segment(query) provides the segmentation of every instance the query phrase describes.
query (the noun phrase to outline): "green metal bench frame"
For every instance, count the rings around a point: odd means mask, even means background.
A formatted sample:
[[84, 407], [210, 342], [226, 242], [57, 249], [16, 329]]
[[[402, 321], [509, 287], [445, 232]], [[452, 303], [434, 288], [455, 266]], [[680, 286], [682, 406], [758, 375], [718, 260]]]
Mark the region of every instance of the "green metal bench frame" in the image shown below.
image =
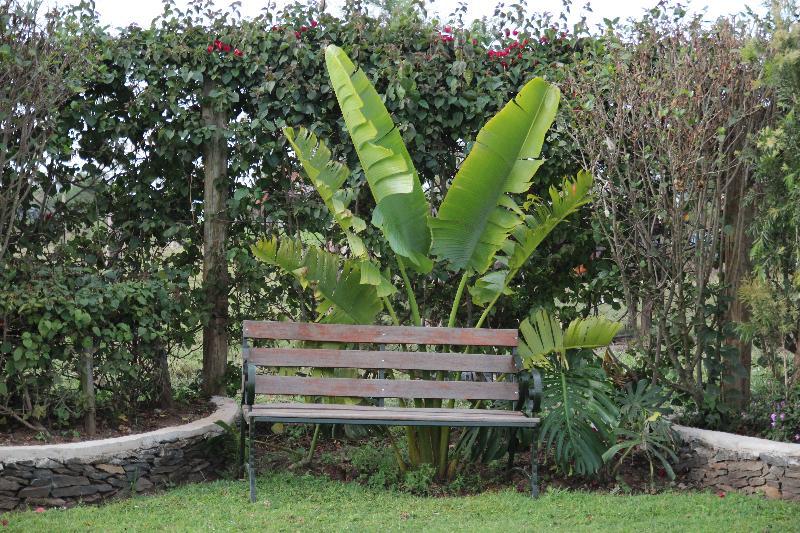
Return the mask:
[[[239, 454], [240, 474], [247, 470], [251, 503], [256, 501], [255, 472], [253, 442], [255, 424], [262, 422], [420, 426], [509, 427], [511, 431], [508, 453], [508, 470], [512, 468], [517, 446], [516, 431], [521, 428], [532, 429], [530, 495], [535, 498], [539, 495], [537, 453], [539, 419], [531, 416], [540, 410], [542, 387], [541, 375], [534, 369], [526, 380], [519, 379], [523, 364], [516, 352], [517, 330], [507, 330], [382, 326], [361, 326], [283, 322], [245, 321], [243, 327], [242, 405]], [[382, 406], [385, 397], [419, 397], [449, 399], [498, 399], [515, 401], [515, 410], [388, 408]], [[305, 367], [378, 369], [378, 379], [315, 378], [257, 375], [257, 367]], [[433, 371], [440, 373], [475, 372], [510, 376], [510, 382], [476, 382], [423, 380], [385, 380], [383, 372], [387, 369]], [[255, 394], [279, 394], [313, 396], [352, 396], [378, 399], [378, 406], [353, 406], [322, 404], [255, 404]], [[383, 351], [386, 344], [410, 344], [507, 347], [512, 349], [512, 355], [473, 355], [460, 353]], [[251, 339], [286, 340], [378, 345], [379, 351], [325, 349], [269, 348], [252, 348]], [[246, 440], [248, 456], [244, 461]]]

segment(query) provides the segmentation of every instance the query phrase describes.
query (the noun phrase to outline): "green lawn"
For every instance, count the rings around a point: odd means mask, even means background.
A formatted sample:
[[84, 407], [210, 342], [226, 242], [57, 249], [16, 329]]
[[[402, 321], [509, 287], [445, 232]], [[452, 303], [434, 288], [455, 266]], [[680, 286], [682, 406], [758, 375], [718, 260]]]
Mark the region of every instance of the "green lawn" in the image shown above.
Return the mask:
[[677, 493], [632, 496], [550, 491], [534, 502], [523, 494], [507, 491], [460, 498], [425, 498], [384, 491], [370, 490], [359, 485], [334, 482], [318, 478], [278, 474], [259, 478], [259, 502], [249, 505], [244, 481], [226, 481], [186, 486], [159, 495], [136, 498], [99, 507], [86, 506], [69, 510], [0, 514], [9, 524], [0, 531], [153, 531], [229, 531], [242, 530], [265, 531], [384, 531], [407, 530], [441, 531], [573, 531], [577, 530], [628, 531], [800, 531], [800, 504], [729, 494], [722, 498], [712, 493]]

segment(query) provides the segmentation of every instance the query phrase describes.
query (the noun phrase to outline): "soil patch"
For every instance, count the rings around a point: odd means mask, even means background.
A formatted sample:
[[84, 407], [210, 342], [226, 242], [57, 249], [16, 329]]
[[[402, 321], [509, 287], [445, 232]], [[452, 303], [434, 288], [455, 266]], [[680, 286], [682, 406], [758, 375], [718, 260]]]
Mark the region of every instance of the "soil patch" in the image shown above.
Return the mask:
[[49, 435], [24, 427], [16, 427], [9, 430], [0, 425], [0, 446], [19, 446], [69, 443], [118, 437], [147, 432], [167, 427], [181, 425], [203, 418], [213, 413], [216, 407], [213, 403], [206, 401], [199, 401], [195, 403], [177, 404], [173, 408], [163, 409], [155, 408], [138, 411], [132, 416], [121, 416], [114, 419], [104, 418], [98, 418], [96, 435], [90, 438], [85, 435], [82, 427], [70, 428], [50, 429]]

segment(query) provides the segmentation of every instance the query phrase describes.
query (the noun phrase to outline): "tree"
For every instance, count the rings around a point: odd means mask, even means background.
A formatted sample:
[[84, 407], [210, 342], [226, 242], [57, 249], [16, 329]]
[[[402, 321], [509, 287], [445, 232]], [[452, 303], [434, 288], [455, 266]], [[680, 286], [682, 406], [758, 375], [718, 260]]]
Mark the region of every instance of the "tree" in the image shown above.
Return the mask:
[[750, 347], [736, 336], [732, 323], [742, 319], [743, 308], [735, 296], [749, 268], [747, 228], [753, 213], [740, 202], [753, 183], [752, 164], [741, 154], [749, 148], [752, 137], [770, 118], [770, 90], [759, 85], [760, 66], [744, 61], [739, 51], [752, 36], [747, 29], [723, 18], [709, 28], [677, 7], [673, 13], [656, 7], [641, 21], [623, 29], [612, 28], [596, 47], [588, 47], [584, 58], [573, 72], [569, 88], [575, 95], [573, 132], [588, 167], [598, 174], [600, 207], [594, 213], [619, 270], [629, 314], [643, 362], [655, 383], [661, 382], [689, 397], [699, 411], [713, 410], [717, 404], [733, 408], [749, 397]]

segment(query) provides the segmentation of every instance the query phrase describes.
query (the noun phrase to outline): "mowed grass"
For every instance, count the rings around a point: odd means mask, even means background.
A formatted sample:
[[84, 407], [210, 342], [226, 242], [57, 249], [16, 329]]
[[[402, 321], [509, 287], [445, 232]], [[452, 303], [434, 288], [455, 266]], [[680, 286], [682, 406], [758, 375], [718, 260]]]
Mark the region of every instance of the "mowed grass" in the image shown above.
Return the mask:
[[0, 517], [9, 522], [0, 531], [354, 531], [590, 531], [774, 531], [783, 532], [800, 531], [800, 503], [765, 500], [731, 493], [722, 498], [712, 493], [675, 492], [656, 495], [617, 495], [560, 491], [549, 491], [537, 500], [510, 490], [469, 497], [425, 498], [306, 476], [276, 474], [262, 476], [258, 481], [259, 499], [255, 504], [248, 503], [246, 485], [243, 481], [221, 481], [180, 487], [161, 494], [139, 497], [98, 507], [86, 506], [65, 510], [48, 510], [44, 512], [9, 513]]

